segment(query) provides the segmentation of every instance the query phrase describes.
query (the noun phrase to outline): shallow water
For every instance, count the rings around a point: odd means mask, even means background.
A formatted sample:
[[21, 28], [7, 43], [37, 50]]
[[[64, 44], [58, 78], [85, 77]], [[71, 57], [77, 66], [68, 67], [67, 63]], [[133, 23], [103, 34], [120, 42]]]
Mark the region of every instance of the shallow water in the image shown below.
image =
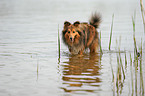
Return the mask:
[[[118, 46], [120, 46], [122, 59], [124, 63], [124, 54], [126, 51], [128, 63], [127, 66], [123, 65], [125, 69], [126, 78], [122, 84], [123, 85], [120, 89], [119, 95], [124, 96], [130, 96], [132, 91], [131, 87], [130, 54], [131, 53], [133, 59], [133, 52], [134, 48], [133, 39], [132, 17], [136, 12], [136, 37], [138, 49], [139, 49], [142, 37], [143, 41], [143, 57], [142, 68], [145, 69], [145, 54], [144, 30], [143, 27], [139, 0], [119, 0], [113, 0], [109, 1], [101, 0], [102, 1], [94, 0], [75, 0], [71, 1], [65, 0], [0, 0], [0, 96], [46, 96], [50, 95], [57, 96], [80, 96], [84, 95], [93, 96], [103, 96], [107, 94], [111, 96], [118, 93], [115, 91], [113, 91], [113, 87], [111, 65], [112, 67], [116, 78], [117, 68], [117, 62]], [[67, 20], [73, 23], [74, 21], [78, 20], [83, 22], [87, 22], [92, 13], [96, 11], [102, 15], [102, 22], [98, 30], [102, 35], [102, 43], [103, 53], [102, 57], [99, 53], [95, 55], [90, 55], [87, 51], [83, 57], [71, 56], [66, 46], [61, 41], [61, 55], [58, 60], [57, 36], [58, 28], [60, 32], [60, 34], [63, 27], [63, 22]], [[112, 14], [114, 14], [114, 21], [112, 42], [111, 51], [108, 51], [109, 37], [112, 19]], [[145, 72], [143, 69], [143, 76], [145, 81]], [[138, 73], [138, 84], [139, 82], [139, 71]], [[138, 85], [138, 95], [140, 90]]]

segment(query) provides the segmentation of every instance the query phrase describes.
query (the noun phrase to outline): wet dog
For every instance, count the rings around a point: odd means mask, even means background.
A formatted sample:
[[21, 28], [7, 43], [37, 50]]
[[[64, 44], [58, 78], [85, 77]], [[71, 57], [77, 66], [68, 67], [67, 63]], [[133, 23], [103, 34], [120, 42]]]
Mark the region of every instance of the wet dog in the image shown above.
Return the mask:
[[64, 23], [64, 27], [62, 33], [62, 37], [64, 42], [68, 47], [71, 54], [78, 54], [82, 55], [85, 49], [89, 48], [90, 49], [90, 53], [96, 53], [99, 47], [99, 38], [98, 33], [96, 29], [97, 29], [101, 21], [101, 19], [100, 15], [96, 14], [92, 15], [92, 16], [89, 22], [90, 23], [81, 23], [78, 21], [77, 21], [72, 24], [70, 22], [66, 21]]

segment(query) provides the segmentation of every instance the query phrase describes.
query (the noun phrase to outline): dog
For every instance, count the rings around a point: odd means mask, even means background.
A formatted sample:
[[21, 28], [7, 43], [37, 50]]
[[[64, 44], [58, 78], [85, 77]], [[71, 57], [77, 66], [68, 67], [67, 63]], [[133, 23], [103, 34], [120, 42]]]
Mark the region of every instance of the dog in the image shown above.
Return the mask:
[[96, 53], [99, 47], [99, 38], [97, 30], [96, 30], [99, 26], [101, 22], [101, 16], [98, 14], [93, 14], [90, 19], [89, 22], [90, 23], [84, 23], [86, 22], [81, 23], [78, 21], [77, 21], [72, 24], [70, 22], [66, 21], [64, 23], [64, 27], [62, 31], [62, 36], [63, 42], [67, 45], [69, 50], [71, 54], [77, 54], [82, 55], [85, 49], [89, 48], [90, 49], [90, 53]]

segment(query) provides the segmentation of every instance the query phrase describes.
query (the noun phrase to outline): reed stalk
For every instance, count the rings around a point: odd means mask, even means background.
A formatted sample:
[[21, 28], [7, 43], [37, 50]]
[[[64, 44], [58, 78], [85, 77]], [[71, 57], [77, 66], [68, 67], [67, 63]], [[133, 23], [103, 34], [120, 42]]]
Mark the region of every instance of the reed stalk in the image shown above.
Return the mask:
[[134, 41], [134, 50], [135, 54], [133, 55], [138, 56], [137, 53], [138, 53], [137, 49], [136, 40], [135, 36], [133, 37]]
[[101, 30], [100, 32], [100, 44], [99, 42], [100, 46], [100, 53], [103, 54], [101, 42]]
[[134, 83], [133, 76], [132, 63], [132, 57], [130, 52], [130, 67], [131, 77], [131, 81], [132, 89], [131, 96], [135, 95], [134, 94]]
[[117, 68], [117, 77], [115, 78], [117, 78], [116, 82], [117, 90], [119, 85], [118, 83], [119, 81], [119, 76], [120, 78], [119, 73], [120, 63], [119, 65], [120, 61], [119, 63], [119, 58], [117, 54], [117, 65], [118, 63]]
[[37, 54], [36, 53], [37, 59], [37, 79], [38, 81], [39, 71], [39, 59]]
[[132, 19], [133, 27], [133, 36], [135, 36], [135, 14], [134, 17], [132, 15]]
[[114, 74], [112, 66], [112, 64], [110, 62], [112, 74], [112, 82], [114, 82]]
[[137, 96], [137, 88], [138, 88], [137, 84], [138, 86], [137, 81], [137, 61], [139, 60], [135, 60], [134, 64], [135, 62], [134, 66], [135, 64], [135, 92], [136, 96]]
[[122, 62], [122, 59], [119, 51], [120, 63], [121, 67], [124, 79], [125, 79], [125, 74]]
[[126, 51], [125, 54], [125, 66], [127, 69], [127, 62]]
[[37, 80], [38, 80], [39, 68], [39, 64], [37, 60]]
[[112, 19], [111, 30], [110, 34], [109, 47], [109, 51], [111, 49], [111, 45], [112, 35], [113, 26], [114, 14], [112, 15]]
[[133, 30], [133, 35], [134, 47], [134, 60], [136, 60], [137, 61], [137, 65], [138, 65], [138, 60], [135, 59], [138, 59], [138, 54], [137, 56], [138, 52], [136, 43], [135, 32], [135, 15], [137, 14], [134, 14], [134, 17], [132, 17]]
[[39, 61], [37, 61], [37, 73], [38, 75], [39, 67]]
[[138, 86], [137, 81], [137, 73], [138, 67], [137, 69], [138, 65], [138, 57], [137, 52], [138, 54], [137, 48], [135, 34], [135, 13], [133, 18], [132, 16], [133, 29], [133, 34], [134, 48], [134, 63], [135, 71], [134, 76], [135, 74], [134, 78], [135, 76], [135, 83], [134, 81], [135, 85], [134, 88], [135, 88], [134, 92], [135, 90], [135, 95], [137, 96], [137, 88], [138, 88], [137, 84]]
[[141, 8], [142, 18], [144, 26], [144, 33], [145, 31], [145, 22], [144, 15], [145, 17], [145, 12], [142, 0], [140, 0], [140, 4]]
[[140, 69], [140, 95], [144, 96], [142, 95], [144, 95], [144, 84], [143, 80], [144, 82], [143, 77], [143, 76], [142, 72], [143, 74], [142, 69], [142, 38], [141, 40], [141, 44], [140, 57], [140, 67], [139, 65]]
[[59, 24], [58, 27], [58, 48], [59, 60], [60, 58], [60, 41], [59, 28]]
[[114, 80], [113, 87], [113, 96], [115, 96], [115, 83], [116, 81], [114, 77], [114, 79], [113, 82]]

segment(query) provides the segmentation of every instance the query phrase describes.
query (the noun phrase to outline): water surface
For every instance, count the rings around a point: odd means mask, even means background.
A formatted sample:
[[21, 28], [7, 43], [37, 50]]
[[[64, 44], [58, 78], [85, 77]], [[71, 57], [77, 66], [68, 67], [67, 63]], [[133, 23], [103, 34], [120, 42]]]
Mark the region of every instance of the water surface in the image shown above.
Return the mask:
[[[111, 96], [114, 94], [113, 88], [112, 77], [111, 64], [116, 75], [117, 69], [117, 61], [116, 57], [117, 52], [117, 45], [119, 45], [119, 38], [121, 38], [120, 46], [120, 50], [124, 52], [120, 55], [124, 58], [124, 54], [126, 51], [128, 61], [129, 63], [129, 54], [131, 53], [133, 58], [133, 52], [134, 48], [133, 39], [132, 17], [136, 12], [136, 34], [137, 46], [141, 46], [141, 38], [143, 39], [144, 47], [145, 48], [143, 27], [139, 1], [135, 0], [113, 0], [109, 1], [101, 0], [72, 0], [74, 1], [66, 0], [0, 0], [0, 96], [46, 96], [50, 95], [57, 96], [80, 96], [84, 95], [89, 96], [103, 96], [107, 94]], [[83, 57], [71, 56], [66, 46], [61, 41], [61, 54], [60, 59], [58, 59], [57, 42], [57, 32], [62, 30], [64, 21], [68, 20], [72, 23], [79, 20], [81, 22], [88, 22], [89, 18], [93, 12], [98, 11], [102, 16], [102, 22], [98, 30], [102, 35], [102, 43], [103, 53], [102, 57], [99, 53], [91, 56], [87, 51]], [[131, 95], [131, 88], [130, 65], [128, 64], [125, 72], [126, 78], [121, 91], [119, 94], [122, 96]], [[108, 51], [109, 37], [112, 19], [112, 14], [114, 14], [114, 18], [113, 35], [112, 42], [111, 51]], [[145, 58], [145, 49], [143, 49], [143, 58]], [[143, 59], [143, 69], [144, 69], [145, 62]], [[145, 74], [145, 71], [143, 70], [143, 74]], [[116, 41], [118, 42], [116, 45]], [[144, 78], [145, 81], [145, 75]]]

